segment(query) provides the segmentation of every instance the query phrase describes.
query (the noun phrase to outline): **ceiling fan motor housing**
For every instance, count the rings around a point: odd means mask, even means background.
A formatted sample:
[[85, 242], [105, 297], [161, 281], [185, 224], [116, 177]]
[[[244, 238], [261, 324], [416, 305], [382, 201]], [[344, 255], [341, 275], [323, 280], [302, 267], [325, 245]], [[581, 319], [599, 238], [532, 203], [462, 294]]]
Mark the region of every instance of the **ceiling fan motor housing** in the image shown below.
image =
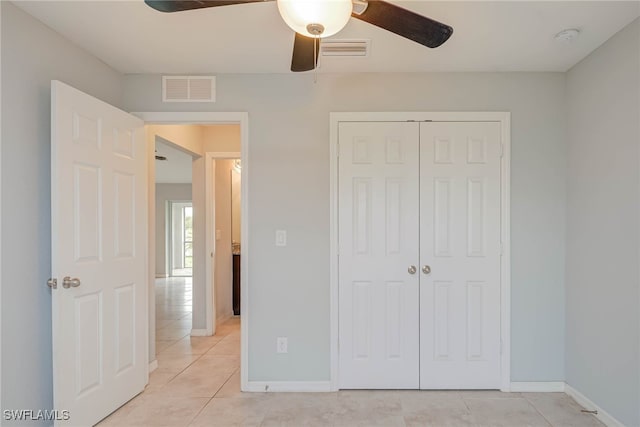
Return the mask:
[[337, 33], [348, 23], [353, 9], [352, 0], [276, 0], [279, 12], [285, 23], [292, 29], [298, 33], [307, 37], [329, 37]]

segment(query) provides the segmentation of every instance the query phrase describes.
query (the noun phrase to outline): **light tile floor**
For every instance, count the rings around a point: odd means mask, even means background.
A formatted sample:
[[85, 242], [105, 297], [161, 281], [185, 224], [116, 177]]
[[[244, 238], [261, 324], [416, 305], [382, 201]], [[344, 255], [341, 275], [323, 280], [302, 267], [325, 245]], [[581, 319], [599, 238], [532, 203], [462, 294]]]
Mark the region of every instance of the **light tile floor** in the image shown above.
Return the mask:
[[239, 361], [240, 357], [240, 320], [235, 318], [218, 327], [214, 337], [190, 337], [191, 278], [159, 279], [156, 288], [158, 368], [150, 376], [150, 382], [145, 391], [103, 421], [100, 426], [140, 427], [147, 426], [187, 426], [191, 427], [222, 426], [502, 426], [516, 427], [525, 426], [589, 427], [603, 426], [594, 416], [580, 412], [582, 408], [564, 393], [503, 393], [494, 391], [342, 391], [335, 393], [244, 393], [240, 391]]

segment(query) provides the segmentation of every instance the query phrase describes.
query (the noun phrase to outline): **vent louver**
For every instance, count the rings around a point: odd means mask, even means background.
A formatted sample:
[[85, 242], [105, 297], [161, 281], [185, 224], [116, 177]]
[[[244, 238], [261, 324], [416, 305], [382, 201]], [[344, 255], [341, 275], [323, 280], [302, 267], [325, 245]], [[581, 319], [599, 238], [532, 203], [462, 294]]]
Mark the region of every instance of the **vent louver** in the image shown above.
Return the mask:
[[216, 86], [215, 76], [163, 76], [163, 102], [215, 102]]
[[369, 40], [323, 40], [320, 47], [321, 56], [362, 57], [366, 57], [369, 53]]

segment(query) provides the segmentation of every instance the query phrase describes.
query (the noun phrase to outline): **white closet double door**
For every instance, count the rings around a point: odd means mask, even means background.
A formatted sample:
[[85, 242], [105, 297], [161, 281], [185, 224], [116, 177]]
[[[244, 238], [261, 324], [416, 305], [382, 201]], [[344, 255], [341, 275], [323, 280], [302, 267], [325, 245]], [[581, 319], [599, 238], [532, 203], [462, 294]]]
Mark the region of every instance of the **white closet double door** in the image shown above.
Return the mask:
[[501, 140], [500, 123], [494, 122], [340, 122], [339, 127], [339, 371], [339, 388], [408, 389], [500, 389], [500, 213]]

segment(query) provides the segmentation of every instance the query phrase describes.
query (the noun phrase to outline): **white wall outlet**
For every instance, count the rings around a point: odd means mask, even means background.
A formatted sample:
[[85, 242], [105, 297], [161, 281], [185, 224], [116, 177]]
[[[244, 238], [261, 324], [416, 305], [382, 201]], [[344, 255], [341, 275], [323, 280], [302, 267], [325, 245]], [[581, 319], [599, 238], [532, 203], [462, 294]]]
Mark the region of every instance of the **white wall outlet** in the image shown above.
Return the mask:
[[216, 241], [219, 241], [221, 238], [222, 234], [221, 230], [217, 229], [215, 232], [215, 237]]
[[286, 337], [277, 337], [277, 353], [288, 353], [288, 338]]
[[278, 246], [283, 247], [287, 245], [287, 234], [286, 230], [276, 230], [275, 237], [275, 245]]

